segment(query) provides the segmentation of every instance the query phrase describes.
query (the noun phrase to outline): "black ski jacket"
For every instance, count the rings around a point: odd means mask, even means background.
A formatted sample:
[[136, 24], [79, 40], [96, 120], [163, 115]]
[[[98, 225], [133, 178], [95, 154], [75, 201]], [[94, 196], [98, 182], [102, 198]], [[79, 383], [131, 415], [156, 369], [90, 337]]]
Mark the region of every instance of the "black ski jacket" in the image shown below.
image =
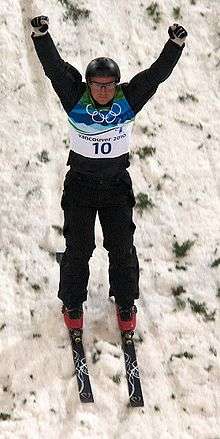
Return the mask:
[[[68, 114], [78, 102], [85, 91], [87, 84], [82, 81], [82, 77], [78, 70], [60, 57], [49, 32], [47, 34], [37, 37], [31, 36], [39, 59], [43, 67], [45, 74], [50, 80], [54, 89], [57, 94], [66, 113]], [[170, 75], [173, 69], [177, 63], [182, 53], [185, 43], [181, 47], [169, 39], [166, 43], [159, 57], [149, 68], [142, 71], [137, 74], [127, 83], [120, 84], [126, 99], [133, 110], [135, 115], [139, 112], [156, 91], [160, 83], [164, 82]], [[91, 158], [85, 157], [71, 150], [70, 151], [67, 165], [71, 165], [72, 171], [104, 178], [110, 178], [124, 171], [130, 165], [129, 160], [129, 154], [127, 153], [115, 158]]]

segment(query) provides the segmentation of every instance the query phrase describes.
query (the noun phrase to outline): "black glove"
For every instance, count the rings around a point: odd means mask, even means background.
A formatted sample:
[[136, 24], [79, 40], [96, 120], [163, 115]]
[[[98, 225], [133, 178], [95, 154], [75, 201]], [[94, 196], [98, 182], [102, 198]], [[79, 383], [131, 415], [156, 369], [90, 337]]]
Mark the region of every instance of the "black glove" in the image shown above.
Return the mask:
[[172, 40], [173, 41], [180, 46], [182, 46], [183, 45], [187, 35], [188, 35], [186, 30], [180, 25], [179, 25], [176, 23], [173, 24], [173, 25], [169, 27], [168, 32], [169, 35]]
[[32, 36], [41, 36], [46, 34], [48, 30], [49, 26], [49, 18], [46, 16], [41, 15], [41, 16], [34, 17], [31, 21], [32, 28], [33, 26], [34, 28], [34, 32], [32, 32]]

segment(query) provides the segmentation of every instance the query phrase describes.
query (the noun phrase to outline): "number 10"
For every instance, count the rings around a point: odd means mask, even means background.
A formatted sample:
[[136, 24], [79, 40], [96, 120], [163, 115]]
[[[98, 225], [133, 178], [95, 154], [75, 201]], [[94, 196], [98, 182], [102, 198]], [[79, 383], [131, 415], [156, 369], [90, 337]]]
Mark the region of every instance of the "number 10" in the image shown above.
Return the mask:
[[100, 146], [100, 143], [93, 143], [93, 145], [95, 148], [95, 154], [99, 154], [99, 150], [102, 154], [109, 154], [111, 151], [111, 143], [102, 143]]

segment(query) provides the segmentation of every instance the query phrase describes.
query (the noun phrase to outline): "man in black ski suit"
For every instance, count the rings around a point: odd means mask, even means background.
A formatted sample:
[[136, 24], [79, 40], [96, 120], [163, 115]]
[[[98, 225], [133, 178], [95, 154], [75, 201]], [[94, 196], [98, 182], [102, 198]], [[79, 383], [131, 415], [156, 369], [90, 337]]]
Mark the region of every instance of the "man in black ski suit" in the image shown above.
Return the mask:
[[160, 84], [167, 79], [181, 56], [187, 32], [183, 27], [175, 23], [168, 30], [169, 37], [159, 57], [149, 68], [137, 74], [127, 83], [120, 83], [120, 69], [113, 59], [103, 57], [92, 60], [86, 70], [86, 82], [82, 82], [82, 77], [77, 69], [61, 58], [48, 31], [49, 23], [48, 17], [39, 16], [30, 20], [33, 27], [32, 38], [37, 54], [45, 72], [59, 98], [68, 117], [70, 128], [70, 141], [71, 147], [67, 163], [70, 167], [65, 179], [61, 205], [64, 212], [64, 225], [63, 232], [66, 242], [66, 248], [61, 262], [59, 291], [58, 296], [63, 302], [64, 321], [69, 328], [82, 328], [83, 303], [87, 298], [87, 287], [89, 275], [89, 261], [95, 247], [94, 231], [96, 214], [98, 213], [103, 233], [104, 240], [103, 244], [109, 255], [109, 273], [110, 295], [114, 296], [121, 322], [121, 329], [134, 329], [136, 308], [133, 301], [139, 297], [139, 266], [133, 239], [135, 228], [132, 218], [132, 212], [135, 202], [130, 176], [127, 170], [129, 166], [129, 145], [131, 141], [132, 125], [136, 115], [154, 94]]

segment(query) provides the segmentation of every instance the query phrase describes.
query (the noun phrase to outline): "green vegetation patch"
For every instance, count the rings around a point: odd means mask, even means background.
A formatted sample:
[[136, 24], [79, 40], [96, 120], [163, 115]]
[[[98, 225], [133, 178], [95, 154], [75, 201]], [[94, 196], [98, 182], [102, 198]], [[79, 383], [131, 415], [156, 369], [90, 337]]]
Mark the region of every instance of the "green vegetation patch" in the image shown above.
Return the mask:
[[1, 331], [6, 327], [6, 323], [3, 323], [0, 327], [0, 331]]
[[139, 154], [140, 159], [143, 159], [148, 156], [152, 156], [156, 152], [156, 148], [150, 146], [146, 146], [142, 148], [139, 148], [137, 151], [138, 156]]
[[65, 21], [69, 19], [70, 19], [76, 24], [78, 23], [79, 19], [83, 18], [84, 19], [89, 17], [91, 12], [90, 10], [84, 8], [80, 8], [76, 5], [72, 4], [73, 3], [69, 0], [58, 0], [61, 4], [61, 5], [65, 7], [65, 11], [64, 18]]
[[155, 131], [151, 131], [148, 127], [149, 126], [144, 126], [146, 127], [141, 127], [141, 129], [142, 133], [147, 135], [149, 137], [154, 137], [156, 136], [156, 132]]
[[5, 421], [11, 419], [11, 415], [9, 414], [8, 414], [1, 412], [0, 415], [0, 420]]
[[161, 13], [159, 9], [159, 6], [157, 2], [152, 2], [149, 7], [146, 8], [146, 10], [148, 14], [153, 20], [156, 24], [160, 22], [162, 18]]
[[52, 228], [56, 231], [59, 236], [62, 236], [63, 234], [63, 228], [57, 225], [52, 225]]
[[220, 258], [217, 259], [211, 264], [211, 268], [218, 267], [220, 264]]
[[183, 357], [187, 359], [193, 359], [194, 355], [193, 354], [186, 351], [185, 352], [177, 354], [172, 354], [170, 358], [170, 361], [173, 361], [174, 356], [176, 358], [183, 358]]
[[197, 302], [189, 298], [188, 297], [188, 301], [190, 305], [191, 309], [194, 313], [197, 313], [203, 315], [205, 321], [215, 321], [215, 318], [216, 310], [209, 312], [209, 311], [205, 302]]
[[48, 151], [44, 150], [41, 150], [43, 151], [39, 154], [37, 154], [37, 157], [40, 162], [45, 163], [49, 162], [50, 161]]
[[140, 214], [142, 215], [144, 210], [151, 208], [152, 208], [155, 206], [150, 198], [148, 194], [140, 192], [136, 197], [136, 207]]
[[173, 7], [173, 16], [175, 20], [177, 20], [181, 18], [182, 18], [180, 11], [180, 7]]
[[121, 375], [119, 374], [117, 374], [113, 376], [112, 379], [114, 383], [119, 384], [121, 383]]
[[186, 302], [184, 300], [177, 296], [176, 298], [175, 296], [176, 304], [177, 308], [180, 310], [184, 310], [186, 306]]
[[187, 93], [186, 94], [178, 97], [178, 99], [180, 102], [184, 102], [188, 100], [192, 100], [190, 101], [195, 102], [198, 103], [199, 102], [198, 97], [197, 99], [194, 95]]
[[175, 288], [172, 288], [172, 292], [173, 296], [178, 296], [182, 294], [182, 293], [186, 293], [186, 290], [182, 287], [184, 286], [180, 285]]
[[209, 350], [211, 354], [212, 353], [216, 358], [217, 356], [217, 351], [215, 347], [211, 346], [210, 346]]
[[192, 246], [194, 245], [195, 241], [192, 241], [188, 240], [184, 242], [180, 245], [177, 241], [174, 242], [173, 247], [173, 252], [174, 252], [176, 257], [180, 258], [185, 256]]
[[63, 142], [66, 148], [66, 149], [70, 148], [70, 140], [68, 139], [63, 139]]
[[94, 349], [92, 355], [92, 361], [94, 364], [98, 362], [100, 359], [100, 357], [102, 352], [96, 345], [97, 341], [95, 338], [94, 343]]

